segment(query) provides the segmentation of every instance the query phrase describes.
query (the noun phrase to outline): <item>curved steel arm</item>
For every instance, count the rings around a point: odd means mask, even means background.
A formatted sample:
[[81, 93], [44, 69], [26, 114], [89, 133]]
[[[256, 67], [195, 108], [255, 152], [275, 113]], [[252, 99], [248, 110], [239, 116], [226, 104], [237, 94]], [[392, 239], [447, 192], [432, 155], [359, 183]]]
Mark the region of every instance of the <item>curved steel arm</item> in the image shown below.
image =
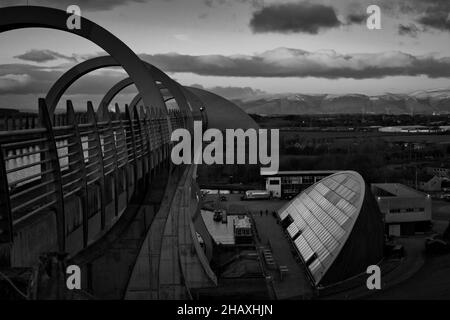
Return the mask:
[[[68, 30], [66, 23], [68, 16], [66, 12], [58, 9], [34, 6], [14, 6], [0, 9], [0, 33], [12, 30], [37, 27], [40, 28], [46, 28], [64, 31], [77, 35], [91, 41], [99, 46], [107, 52], [117, 63], [121, 65], [133, 80], [147, 105], [151, 105], [161, 109], [165, 108], [164, 102], [157, 88], [154, 80], [142, 61], [133, 51], [120, 40], [108, 31], [88, 19], [81, 17], [81, 29]], [[53, 114], [55, 106], [48, 111]]]

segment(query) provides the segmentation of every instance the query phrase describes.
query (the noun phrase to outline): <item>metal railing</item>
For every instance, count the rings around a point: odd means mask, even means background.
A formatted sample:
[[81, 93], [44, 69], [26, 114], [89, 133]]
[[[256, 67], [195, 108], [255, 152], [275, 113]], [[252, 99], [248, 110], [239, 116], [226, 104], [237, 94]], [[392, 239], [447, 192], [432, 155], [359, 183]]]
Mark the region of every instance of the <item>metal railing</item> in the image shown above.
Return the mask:
[[[179, 111], [169, 110], [168, 115], [152, 108], [142, 108], [138, 110], [130, 110], [127, 105], [124, 113], [109, 112], [99, 121], [90, 102], [88, 102], [86, 114], [76, 114], [71, 102], [67, 101], [67, 113], [55, 116], [50, 116], [44, 99], [39, 99], [39, 108], [38, 123], [30, 126], [30, 121], [18, 121], [27, 124], [24, 128], [16, 125], [14, 130], [7, 126], [8, 131], [0, 131], [0, 243], [13, 243], [18, 230], [32, 221], [37, 221], [44, 212], [54, 214], [56, 229], [47, 231], [56, 233], [56, 251], [66, 252], [66, 242], [68, 235], [78, 228], [82, 228], [82, 248], [86, 247], [90, 241], [89, 219], [99, 213], [102, 231], [111, 226], [111, 219], [107, 219], [107, 215], [119, 216], [134, 193], [138, 191], [140, 183], [151, 176], [162, 164], [167, 163], [170, 152], [170, 125], [172, 129], [186, 126], [188, 115]], [[121, 204], [121, 194], [127, 200]]]

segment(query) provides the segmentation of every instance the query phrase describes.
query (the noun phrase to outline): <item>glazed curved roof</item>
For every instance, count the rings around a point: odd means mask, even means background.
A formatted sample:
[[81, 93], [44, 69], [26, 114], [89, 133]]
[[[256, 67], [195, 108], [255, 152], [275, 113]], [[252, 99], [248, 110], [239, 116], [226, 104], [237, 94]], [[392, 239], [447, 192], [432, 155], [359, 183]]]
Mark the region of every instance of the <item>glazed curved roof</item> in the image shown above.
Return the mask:
[[280, 219], [284, 220], [288, 215], [292, 218], [293, 222], [287, 229], [306, 265], [314, 279], [316, 285], [319, 283], [340, 253], [350, 234], [361, 210], [365, 192], [365, 184], [363, 178], [355, 171], [345, 171], [326, 177], [303, 192], [279, 211]]
[[208, 128], [216, 128], [220, 130], [231, 129], [238, 129], [240, 128], [244, 130], [251, 128], [257, 129], [259, 126], [250, 116], [234, 103], [220, 96], [202, 89], [191, 87], [183, 87], [197, 96], [204, 104], [206, 113], [208, 118]]

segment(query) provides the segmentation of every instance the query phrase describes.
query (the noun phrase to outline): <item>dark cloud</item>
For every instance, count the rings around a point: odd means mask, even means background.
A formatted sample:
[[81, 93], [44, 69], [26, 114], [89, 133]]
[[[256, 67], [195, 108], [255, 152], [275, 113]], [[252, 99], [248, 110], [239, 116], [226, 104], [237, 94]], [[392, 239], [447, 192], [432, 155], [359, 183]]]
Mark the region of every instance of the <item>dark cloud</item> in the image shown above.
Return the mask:
[[[254, 77], [292, 77], [303, 78], [310, 77], [330, 79], [346, 78], [359, 79], [373, 79], [391, 76], [419, 76], [424, 75], [431, 78], [450, 77], [450, 57], [440, 57], [433, 55], [417, 56], [397, 51], [393, 52], [362, 54], [341, 54], [331, 50], [324, 50], [313, 52], [295, 49], [279, 48], [250, 56], [246, 55], [227, 56], [219, 55], [208, 55], [198, 56], [175, 54], [157, 54], [153, 55], [141, 54], [142, 58], [167, 72], [192, 73], [205, 76]], [[38, 94], [45, 95], [51, 86], [69, 66], [65, 65], [53, 67], [25, 64], [2, 64], [0, 68], [0, 94]], [[112, 69], [105, 69], [87, 75], [75, 83], [69, 90], [68, 94], [103, 94], [116, 83], [126, 76], [122, 70]], [[260, 93], [251, 88], [216, 87], [212, 91], [233, 99], [241, 99]]]
[[168, 72], [192, 73], [207, 76], [261, 77], [315, 77], [332, 79], [343, 78], [363, 79], [372, 78], [381, 78], [389, 76], [413, 76], [424, 75], [432, 78], [443, 77], [450, 77], [450, 57], [439, 58], [432, 55], [426, 56], [416, 56], [398, 51], [392, 52], [364, 54], [340, 54], [332, 50], [311, 52], [295, 49], [280, 48], [251, 56], [241, 55], [234, 56], [210, 55], [198, 56], [173, 54], [140, 55], [143, 59]]
[[426, 27], [435, 29], [443, 31], [450, 31], [450, 19], [449, 12], [450, 14], [450, 9], [449, 7], [449, 11], [443, 11], [439, 10], [437, 11], [429, 10], [421, 17], [417, 21]]
[[[57, 67], [46, 67], [27, 64], [4, 64], [0, 66], [0, 94], [39, 94], [44, 96], [54, 83], [64, 72]], [[107, 69], [96, 73], [88, 74], [78, 81], [67, 91], [74, 94], [99, 94], [104, 93], [125, 76], [122, 72], [115, 70]]]
[[349, 14], [347, 17], [347, 24], [361, 24], [366, 22], [367, 18], [368, 17], [364, 14], [360, 14], [352, 13], [354, 14]]
[[25, 64], [5, 64], [0, 66], [0, 94], [34, 94], [43, 93], [45, 89], [49, 89], [52, 84], [63, 72], [52, 70], [51, 68], [47, 68]]
[[[53, 7], [59, 9], [66, 10], [68, 6], [73, 5], [78, 5], [83, 12], [83, 10], [94, 11], [100, 11], [114, 9], [112, 8], [134, 2], [137, 3], [142, 3], [147, 1], [145, 0], [75, 0], [32, 0], [32, 5]], [[1, 4], [7, 6], [18, 5], [18, 0], [3, 0]], [[23, 0], [21, 4], [26, 3]]]
[[443, 31], [450, 31], [450, 20], [449, 16], [450, 12], [450, 0], [399, 0], [395, 2], [391, 0], [383, 0], [386, 2], [396, 3], [392, 10], [395, 12], [399, 12], [411, 16], [417, 24], [419, 24], [424, 27], [424, 30], [429, 30], [431, 29]]
[[68, 56], [49, 50], [41, 50], [33, 49], [23, 54], [15, 56], [13, 57], [15, 58], [26, 61], [30, 61], [34, 62], [41, 63], [47, 62], [59, 59], [62, 59], [70, 61], [77, 62], [76, 58], [72, 56]]
[[417, 37], [419, 31], [420, 31], [418, 27], [414, 24], [412, 23], [408, 25], [406, 25], [400, 24], [398, 27], [398, 33], [401, 35], [406, 36]]
[[250, 23], [251, 30], [256, 33], [276, 32], [283, 33], [303, 33], [316, 34], [321, 30], [336, 27], [341, 24], [338, 19], [334, 10], [332, 7], [319, 4], [312, 4], [304, 2], [300, 3], [296, 3], [280, 4], [267, 6], [253, 13]]

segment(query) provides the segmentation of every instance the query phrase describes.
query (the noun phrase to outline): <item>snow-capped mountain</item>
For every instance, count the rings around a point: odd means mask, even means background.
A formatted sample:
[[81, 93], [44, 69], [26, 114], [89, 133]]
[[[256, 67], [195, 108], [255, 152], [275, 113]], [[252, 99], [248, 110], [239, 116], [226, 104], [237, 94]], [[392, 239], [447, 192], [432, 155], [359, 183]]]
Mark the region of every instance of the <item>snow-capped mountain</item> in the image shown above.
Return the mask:
[[345, 94], [341, 95], [331, 94], [305, 95], [307, 94], [278, 94], [272, 95], [266, 94], [246, 100], [235, 100], [236, 103], [249, 113], [262, 114], [326, 114], [359, 113], [373, 113], [378, 114], [382, 113], [397, 114], [415, 114], [450, 113], [450, 89], [434, 89], [430, 90], [417, 91], [407, 94], [400, 94], [388, 93], [376, 96], [369, 96], [362, 94]]

